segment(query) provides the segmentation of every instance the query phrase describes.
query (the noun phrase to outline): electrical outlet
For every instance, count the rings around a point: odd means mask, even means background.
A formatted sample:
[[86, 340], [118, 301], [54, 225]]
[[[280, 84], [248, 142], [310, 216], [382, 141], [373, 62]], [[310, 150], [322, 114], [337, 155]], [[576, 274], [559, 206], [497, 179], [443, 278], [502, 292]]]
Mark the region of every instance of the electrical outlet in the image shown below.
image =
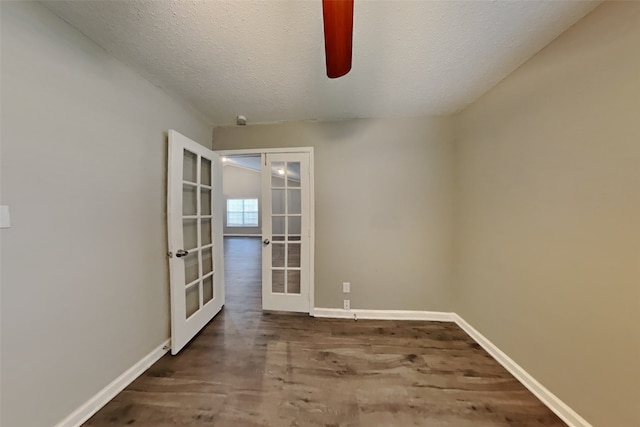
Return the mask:
[[0, 228], [10, 228], [11, 226], [9, 208], [9, 206], [3, 205], [4, 206], [0, 206]]
[[345, 299], [343, 303], [344, 307], [343, 305], [344, 310], [350, 310], [350, 300], [346, 299]]
[[343, 293], [350, 293], [350, 282], [343, 282]]

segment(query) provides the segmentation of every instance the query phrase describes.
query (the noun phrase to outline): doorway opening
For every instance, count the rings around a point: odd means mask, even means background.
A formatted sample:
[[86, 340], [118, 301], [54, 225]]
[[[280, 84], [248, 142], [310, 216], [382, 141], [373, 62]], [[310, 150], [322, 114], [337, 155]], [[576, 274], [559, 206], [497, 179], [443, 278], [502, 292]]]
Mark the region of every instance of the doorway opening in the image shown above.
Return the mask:
[[249, 154], [247, 155], [226, 155], [222, 157], [223, 171], [223, 229], [225, 270], [227, 275], [226, 288], [226, 306], [236, 312], [253, 312], [262, 310], [262, 182], [262, 154]]
[[225, 269], [228, 273], [227, 290], [227, 304], [229, 308], [302, 312], [313, 315], [314, 222], [313, 195], [313, 148], [293, 148], [289, 149], [240, 150], [219, 151], [223, 166], [223, 217]]

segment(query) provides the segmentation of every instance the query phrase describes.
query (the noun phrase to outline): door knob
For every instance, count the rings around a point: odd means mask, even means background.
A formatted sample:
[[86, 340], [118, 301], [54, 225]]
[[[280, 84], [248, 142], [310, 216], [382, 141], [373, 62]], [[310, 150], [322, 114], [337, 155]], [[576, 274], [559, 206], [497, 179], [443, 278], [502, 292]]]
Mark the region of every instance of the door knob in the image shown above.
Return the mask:
[[264, 239], [263, 243], [265, 244], [263, 245], [268, 245], [270, 244], [270, 240], [268, 239]]
[[180, 249], [176, 252], [176, 256], [180, 258], [180, 257], [184, 257], [184, 256], [188, 255], [189, 252], [182, 249]]

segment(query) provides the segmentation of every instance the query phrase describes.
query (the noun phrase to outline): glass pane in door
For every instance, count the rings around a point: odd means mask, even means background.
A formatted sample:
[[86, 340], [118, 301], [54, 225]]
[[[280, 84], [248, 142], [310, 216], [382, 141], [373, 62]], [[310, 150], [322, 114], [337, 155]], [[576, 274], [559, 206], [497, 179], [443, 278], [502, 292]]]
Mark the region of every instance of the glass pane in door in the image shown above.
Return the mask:
[[287, 187], [291, 188], [294, 187], [300, 187], [300, 162], [287, 162]]
[[284, 236], [285, 234], [285, 217], [283, 216], [276, 216], [272, 218], [272, 233], [273, 237], [281, 235]]
[[211, 219], [204, 218], [200, 220], [201, 222], [201, 243], [203, 246], [208, 245], [212, 243], [212, 225], [211, 227], [212, 222]]
[[212, 248], [202, 249], [202, 275], [205, 275], [213, 271], [213, 257]]
[[201, 197], [201, 215], [211, 215], [212, 202], [211, 197], [211, 190], [206, 188], [201, 188], [201, 193], [200, 191]]
[[198, 251], [194, 250], [184, 257], [183, 258], [184, 262], [185, 280], [185, 284], [189, 284], [193, 282], [199, 278], [199, 270]]
[[271, 162], [271, 184], [272, 188], [285, 187], [285, 174], [286, 176], [285, 167], [285, 162]]
[[197, 187], [192, 185], [184, 184], [183, 187], [183, 215], [197, 215]]
[[189, 250], [197, 248], [198, 244], [197, 237], [197, 220], [193, 219], [183, 219], [183, 231], [184, 249]]
[[203, 295], [203, 305], [205, 304], [214, 298], [213, 280], [213, 276], [208, 276], [208, 277], [204, 279], [202, 283], [203, 287], [202, 291]]
[[287, 294], [300, 294], [301, 289], [300, 274], [300, 270], [287, 270]]
[[301, 245], [298, 243], [287, 243], [287, 267], [300, 268], [301, 260], [300, 255], [301, 257]]
[[195, 183], [197, 182], [197, 166], [198, 156], [194, 153], [184, 149], [183, 166], [183, 181]]
[[196, 284], [186, 289], [186, 293], [185, 297], [186, 303], [186, 318], [188, 318], [193, 314], [198, 311], [200, 307], [199, 296], [199, 284]]
[[205, 158], [201, 158], [201, 179], [200, 183], [203, 185], [211, 186], [211, 183], [212, 165], [211, 161]]
[[273, 270], [272, 273], [272, 292], [275, 293], [284, 293], [285, 289], [285, 285], [284, 281], [285, 279], [284, 270]]
[[285, 202], [286, 190], [278, 189], [273, 189], [271, 198], [272, 208], [272, 214], [276, 215], [280, 215], [285, 214]]
[[272, 249], [272, 267], [281, 268], [285, 266], [285, 243], [275, 243], [274, 241]]
[[301, 190], [297, 189], [288, 189], [287, 192], [287, 214], [301, 214], [301, 205], [302, 207], [301, 198]]
[[[288, 219], [288, 234], [289, 240], [299, 240], [299, 236], [301, 235], [301, 216], [288, 216], [287, 221]], [[293, 237], [298, 237], [297, 239]]]

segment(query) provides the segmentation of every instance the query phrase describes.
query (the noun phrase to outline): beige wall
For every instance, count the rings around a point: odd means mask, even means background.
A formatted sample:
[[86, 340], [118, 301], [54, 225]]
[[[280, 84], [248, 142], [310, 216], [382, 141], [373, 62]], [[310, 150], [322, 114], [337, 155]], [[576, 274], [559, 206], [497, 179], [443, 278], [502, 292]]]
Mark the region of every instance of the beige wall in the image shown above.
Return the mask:
[[303, 146], [313, 146], [315, 159], [316, 267], [315, 284], [315, 307], [342, 308], [342, 281], [351, 281], [351, 308], [427, 310], [451, 310], [449, 300], [452, 162], [453, 153], [451, 120], [439, 118], [416, 118], [412, 119], [356, 120], [337, 122], [306, 122], [238, 127], [214, 128], [213, 149], [267, 148]]
[[638, 384], [640, 377], [640, 2], [609, 2], [599, 7], [457, 117], [456, 179], [454, 251], [454, 309], [554, 393], [595, 426], [631, 427], [640, 425]]
[[211, 127], [117, 61], [37, 3], [2, 2], [1, 42], [2, 56], [1, 203], [11, 207], [12, 228], [0, 230], [2, 253], [1, 281], [2, 391], [1, 425], [9, 427], [52, 427], [169, 337], [169, 312], [165, 232], [166, 130], [172, 127], [201, 142], [210, 142]]
[[[241, 234], [250, 234], [261, 235], [261, 228], [262, 220], [261, 216], [262, 208], [262, 172], [226, 164], [223, 169], [223, 189], [225, 205], [224, 232], [225, 235]], [[226, 219], [226, 203], [228, 199], [258, 199], [258, 227], [228, 227]]]

